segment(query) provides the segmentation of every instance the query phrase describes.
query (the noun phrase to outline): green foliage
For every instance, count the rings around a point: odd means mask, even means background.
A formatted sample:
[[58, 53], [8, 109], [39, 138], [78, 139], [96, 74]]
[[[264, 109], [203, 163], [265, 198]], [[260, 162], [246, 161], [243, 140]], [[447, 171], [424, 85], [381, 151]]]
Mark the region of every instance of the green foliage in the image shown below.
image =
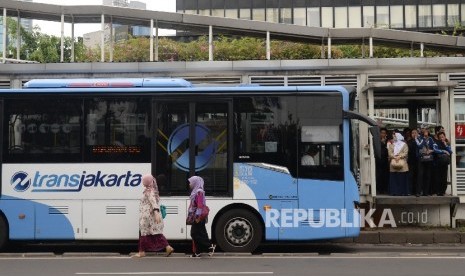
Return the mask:
[[241, 60], [258, 60], [265, 59], [266, 57], [265, 40], [250, 37], [236, 38], [232, 38], [221, 36], [214, 43], [214, 60], [224, 61]]
[[276, 40], [271, 42], [271, 58], [275, 60], [284, 60], [305, 59], [316, 59], [321, 57], [321, 50], [320, 46], [310, 44]]
[[[20, 57], [16, 57], [16, 41], [18, 37], [17, 31], [18, 23], [13, 18], [8, 18], [8, 33], [10, 42], [7, 49], [12, 58], [37, 61], [43, 63], [60, 62], [60, 51], [61, 41], [59, 37], [43, 34], [37, 25], [30, 33], [21, 27], [21, 42]], [[264, 38], [219, 36], [214, 39], [213, 46], [214, 60], [219, 61], [250, 60], [266, 60], [266, 42]], [[202, 36], [189, 41], [176, 41], [177, 38], [163, 37], [159, 39], [158, 48], [159, 61], [206, 61], [209, 57], [209, 45], [207, 36]], [[308, 43], [277, 40], [272, 40], [270, 45], [271, 59], [276, 60], [288, 60], [321, 59], [322, 46]], [[113, 44], [113, 62], [146, 62], [150, 60], [150, 39], [145, 37], [131, 37], [127, 39]], [[74, 42], [75, 62], [98, 62], [101, 58], [100, 46], [92, 48], [85, 47], [82, 37], [73, 42], [69, 36], [64, 39], [64, 62], [71, 62], [71, 47]], [[330, 58], [334, 59], [367, 57], [369, 49], [366, 45], [332, 45]], [[416, 49], [382, 46], [376, 45], [373, 53], [375, 58], [387, 58], [420, 57], [420, 52], [418, 45]], [[463, 51], [439, 50], [425, 48], [423, 56], [465, 55]], [[110, 61], [110, 45], [105, 45], [105, 61]], [[458, 22], [454, 30], [454, 34], [461, 34], [464, 29]], [[328, 50], [327, 46], [323, 46], [326, 57]]]
[[[60, 55], [61, 39], [58, 37], [41, 33], [41, 29], [37, 26], [34, 27], [32, 31], [26, 31], [20, 24], [20, 36], [18, 36], [17, 27], [18, 29], [18, 22], [11, 18], [7, 18], [7, 30], [9, 39], [8, 52], [11, 53], [11, 58], [41, 62], [42, 63], [47, 63], [60, 62]], [[75, 49], [75, 57], [80, 58], [82, 57], [85, 50], [82, 41], [78, 42], [73, 42], [70, 37], [65, 37], [64, 42], [64, 62], [70, 62], [72, 50], [71, 49], [72, 43], [74, 43]], [[20, 57], [17, 56], [17, 45], [18, 37], [20, 40]]]

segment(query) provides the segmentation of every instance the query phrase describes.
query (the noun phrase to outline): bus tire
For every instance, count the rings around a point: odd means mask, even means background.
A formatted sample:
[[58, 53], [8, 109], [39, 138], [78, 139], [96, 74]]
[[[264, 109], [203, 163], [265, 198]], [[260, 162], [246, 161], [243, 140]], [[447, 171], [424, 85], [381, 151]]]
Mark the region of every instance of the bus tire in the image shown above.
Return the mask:
[[5, 248], [9, 239], [9, 235], [7, 222], [6, 221], [2, 215], [0, 215], [0, 250]]
[[214, 231], [217, 245], [225, 252], [253, 252], [258, 246], [262, 240], [263, 230], [262, 224], [260, 222], [258, 217], [250, 211], [243, 209], [234, 209], [226, 212], [220, 217], [216, 224]]

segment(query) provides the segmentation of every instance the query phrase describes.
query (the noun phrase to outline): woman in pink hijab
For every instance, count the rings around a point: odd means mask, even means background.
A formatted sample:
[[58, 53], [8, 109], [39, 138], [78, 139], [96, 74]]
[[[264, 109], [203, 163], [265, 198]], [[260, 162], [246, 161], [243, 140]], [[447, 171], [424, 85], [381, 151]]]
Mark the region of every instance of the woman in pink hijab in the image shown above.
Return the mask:
[[142, 177], [142, 183], [145, 189], [144, 189], [143, 194], [140, 200], [139, 213], [139, 229], [140, 233], [139, 244], [139, 253], [134, 256], [137, 257], [144, 257], [146, 251], [160, 251], [164, 249], [166, 252], [166, 256], [170, 256], [175, 250], [169, 245], [167, 240], [163, 234], [164, 225], [160, 210], [160, 200], [158, 188], [155, 178], [151, 174], [147, 174]]
[[205, 193], [204, 188], [204, 181], [201, 177], [197, 176], [193, 176], [188, 179], [191, 191], [190, 198], [190, 203], [188, 211], [188, 217], [191, 217], [193, 219], [190, 232], [193, 243], [193, 253], [190, 257], [200, 257], [201, 252], [208, 252], [208, 256], [213, 256], [216, 246], [215, 244], [211, 244], [208, 235], [205, 224], [208, 220], [208, 217], [203, 217], [202, 212], [204, 208], [208, 208], [206, 205]]

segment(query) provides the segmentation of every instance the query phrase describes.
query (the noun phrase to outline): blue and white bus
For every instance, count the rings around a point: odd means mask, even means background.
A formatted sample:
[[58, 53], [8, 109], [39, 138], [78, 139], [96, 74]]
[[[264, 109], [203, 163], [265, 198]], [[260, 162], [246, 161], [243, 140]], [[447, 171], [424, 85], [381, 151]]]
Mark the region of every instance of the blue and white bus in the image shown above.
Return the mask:
[[[224, 251], [251, 252], [263, 241], [315, 240], [358, 236], [359, 215], [356, 210], [359, 197], [356, 179], [357, 157], [356, 132], [350, 129], [355, 119], [370, 124], [374, 138], [378, 132], [376, 122], [353, 111], [355, 91], [339, 86], [268, 87], [254, 86], [222, 87], [195, 87], [183, 79], [65, 79], [31, 80], [21, 89], [0, 89], [0, 161], [0, 248], [9, 241], [86, 240], [138, 240], [138, 205], [142, 190], [141, 175], [151, 172], [157, 179], [163, 203], [167, 208], [165, 234], [169, 240], [188, 240], [190, 236], [185, 221], [189, 200], [187, 177], [198, 174], [204, 178], [210, 213], [207, 228], [212, 238]], [[343, 223], [329, 225], [322, 223], [324, 214], [321, 210], [344, 210]], [[306, 152], [312, 152], [312, 165], [302, 164], [301, 159]]]

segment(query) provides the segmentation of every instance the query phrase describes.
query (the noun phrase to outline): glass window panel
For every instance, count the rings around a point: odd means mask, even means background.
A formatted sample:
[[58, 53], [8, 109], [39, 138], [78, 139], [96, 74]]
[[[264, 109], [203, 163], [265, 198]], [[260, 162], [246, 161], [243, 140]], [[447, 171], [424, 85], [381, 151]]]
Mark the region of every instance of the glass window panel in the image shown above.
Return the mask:
[[[225, 12], [225, 17], [228, 18], [238, 18], [238, 10], [236, 9], [226, 9]], [[250, 15], [250, 12], [249, 13]]]
[[362, 23], [361, 16], [362, 15], [361, 11], [361, 7], [354, 6], [356, 7], [349, 7], [349, 28], [358, 28], [362, 27]]
[[465, 4], [461, 4], [461, 24], [464, 25], [465, 25]]
[[219, 17], [224, 17], [224, 14], [225, 10], [221, 9], [212, 9], [212, 16]]
[[198, 9], [201, 10], [206, 10], [211, 8], [211, 0], [197, 0], [198, 2]]
[[179, 141], [175, 148], [171, 149], [170, 137], [184, 126], [188, 124], [188, 119], [189, 107], [188, 103], [164, 103], [158, 105], [157, 111], [156, 156], [156, 166], [157, 180], [161, 194], [169, 192], [176, 194], [187, 192], [186, 180], [189, 175], [187, 161], [185, 161], [189, 148], [189, 139]]
[[405, 27], [408, 28], [416, 28], [417, 26], [416, 17], [417, 19], [417, 7], [414, 5], [406, 5], [405, 8]]
[[364, 6], [363, 9], [363, 27], [373, 27], [375, 23], [375, 7], [373, 6]]
[[376, 9], [376, 27], [379, 28], [389, 28], [389, 6], [377, 6]]
[[294, 11], [294, 24], [296, 25], [300, 25], [305, 26], [306, 24], [306, 9], [304, 8], [295, 8]]
[[390, 24], [391, 28], [403, 28], [403, 6], [397, 5], [395, 6], [390, 6]]
[[308, 26], [315, 27], [320, 27], [320, 8], [316, 7], [318, 8], [308, 8], [307, 10], [308, 22]]
[[31, 163], [46, 162], [72, 162], [81, 161], [81, 142], [82, 102], [78, 100], [64, 100], [47, 98], [49, 99], [14, 100], [5, 100], [4, 133], [4, 152], [3, 156], [5, 162], [27, 162]]
[[214, 9], [220, 9], [225, 10], [223, 9], [228, 8], [237, 7], [237, 1], [227, 0], [229, 1], [221, 0], [211, 0], [211, 8]]
[[281, 23], [292, 24], [292, 9], [290, 8], [281, 8], [281, 12], [280, 17], [281, 15], [280, 22]]
[[447, 11], [448, 15], [447, 24], [449, 26], [455, 26], [460, 22], [459, 13], [459, 4], [449, 4], [447, 7]]
[[446, 25], [446, 6], [442, 4], [440, 5], [437, 4], [433, 5], [433, 27], [445, 27]]
[[183, 0], [183, 5], [185, 10], [197, 10], [197, 1], [185, 0], [184, 2]]
[[432, 26], [431, 9], [431, 5], [419, 5], [418, 8], [418, 18], [419, 22], [418, 23], [418, 27], [430, 27]]
[[249, 9], [240, 9], [239, 12], [239, 18], [241, 19], [245, 19], [250, 20], [251, 18], [251, 10]]
[[333, 28], [334, 27], [333, 22], [333, 7], [322, 7], [321, 9], [322, 17], [321, 15], [322, 21], [322, 27], [331, 28]]
[[235, 141], [234, 146], [234, 158], [236, 162], [245, 162], [238, 158], [241, 156], [249, 156], [248, 162], [261, 162], [286, 167], [292, 172], [296, 171], [297, 146], [296, 127], [296, 98], [291, 96], [283, 96], [281, 97], [250, 97], [236, 98], [234, 101], [235, 124], [234, 129], [234, 137]]
[[[228, 135], [228, 118], [227, 113], [228, 109], [228, 105], [224, 103], [200, 103], [196, 105], [196, 123], [198, 127], [204, 128], [209, 131], [201, 141], [196, 143], [196, 149], [197, 154], [195, 162], [195, 168], [198, 173], [204, 177], [206, 190], [214, 194], [226, 194], [228, 186], [227, 174], [228, 176], [228, 145], [227, 141]], [[210, 151], [214, 153], [209, 155]], [[207, 159], [208, 155], [211, 158]]]
[[347, 7], [336, 7], [334, 8], [335, 16], [335, 27], [338, 28], [347, 28]]
[[86, 137], [86, 161], [123, 162], [141, 162], [150, 160], [149, 137], [149, 117], [150, 111], [147, 99], [142, 98], [138, 99], [112, 99], [95, 98], [86, 101], [85, 107], [86, 113], [85, 135]]
[[266, 17], [266, 21], [269, 22], [273, 22], [278, 23], [279, 21], [279, 8], [267, 8], [266, 11], [267, 12]]
[[299, 123], [298, 129], [299, 147], [299, 177], [321, 179], [343, 179], [343, 165], [342, 135], [341, 131], [342, 121], [340, 114], [342, 103], [342, 98], [340, 95], [334, 96], [299, 96], [297, 103], [297, 116]]
[[265, 9], [255, 9], [255, 7], [252, 11], [253, 20], [261, 21], [265, 21]]

